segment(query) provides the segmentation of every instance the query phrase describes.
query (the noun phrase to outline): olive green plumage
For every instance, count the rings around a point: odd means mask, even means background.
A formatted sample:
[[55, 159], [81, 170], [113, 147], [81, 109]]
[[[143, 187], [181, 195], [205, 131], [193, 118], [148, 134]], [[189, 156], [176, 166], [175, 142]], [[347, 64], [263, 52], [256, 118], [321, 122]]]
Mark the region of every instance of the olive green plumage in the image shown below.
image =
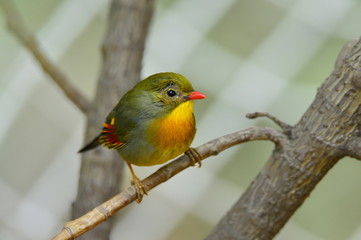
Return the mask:
[[[84, 152], [102, 144], [109, 148], [116, 148], [123, 159], [129, 163], [142, 166], [148, 166], [163, 163], [186, 151], [189, 147], [194, 137], [195, 131], [195, 122], [193, 114], [193, 105], [190, 100], [205, 98], [203, 94], [194, 91], [190, 82], [182, 75], [169, 72], [152, 75], [137, 84], [121, 98], [119, 102], [109, 114], [106, 119], [102, 133], [82, 149], [78, 152]], [[195, 93], [198, 97], [192, 97]]]

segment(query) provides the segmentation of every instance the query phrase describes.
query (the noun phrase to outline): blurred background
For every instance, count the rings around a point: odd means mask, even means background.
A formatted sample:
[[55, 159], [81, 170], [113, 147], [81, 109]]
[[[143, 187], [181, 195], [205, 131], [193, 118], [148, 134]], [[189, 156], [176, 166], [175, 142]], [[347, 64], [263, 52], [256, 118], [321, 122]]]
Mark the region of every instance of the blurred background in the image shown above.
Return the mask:
[[[208, 98], [195, 104], [199, 130], [192, 146], [197, 146], [207, 141], [225, 134], [255, 125], [276, 127], [269, 120], [246, 120], [245, 113], [256, 111], [268, 111], [288, 123], [295, 124], [313, 100], [317, 88], [331, 72], [337, 55], [346, 42], [361, 35], [361, 0], [180, 0], [158, 0], [143, 61], [143, 76], [162, 71], [180, 72], [191, 80], [195, 89], [207, 94]], [[58, 233], [70, 216], [70, 206], [76, 195], [79, 166], [78, 150], [82, 145], [85, 118], [42, 71], [34, 60], [6, 28], [4, 13], [0, 11], [0, 217], [0, 239], [13, 240], [48, 239]], [[133, 204], [119, 213], [112, 232], [112, 239], [138, 239], [159, 240], [203, 239], [246, 188], [271, 154], [273, 144], [269, 142], [252, 142], [235, 147], [204, 161], [202, 168], [190, 168], [150, 192], [141, 205]], [[15, 2], [29, 29], [36, 34], [47, 54], [88, 98], [93, 98], [100, 67], [100, 46], [104, 34], [109, 0], [16, 0]], [[361, 181], [361, 164], [353, 159], [344, 159], [330, 171], [275, 239], [306, 240], [361, 240], [361, 193], [359, 185]], [[134, 169], [141, 178], [153, 172], [157, 167]], [[127, 171], [127, 180], [131, 179]]]

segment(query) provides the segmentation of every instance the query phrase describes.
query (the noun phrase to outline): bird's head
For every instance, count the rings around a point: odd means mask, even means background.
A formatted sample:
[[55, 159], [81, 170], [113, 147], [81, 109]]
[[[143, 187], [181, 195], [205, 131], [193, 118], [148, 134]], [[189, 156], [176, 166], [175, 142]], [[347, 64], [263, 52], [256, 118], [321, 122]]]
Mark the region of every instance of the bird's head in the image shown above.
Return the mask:
[[138, 87], [146, 91], [152, 99], [152, 102], [159, 107], [163, 108], [166, 111], [171, 111], [181, 104], [190, 100], [194, 100], [206, 98], [204, 94], [193, 90], [191, 83], [183, 76], [179, 74], [170, 72], [166, 72], [164, 73], [158, 73], [150, 76], [144, 80], [138, 83]]

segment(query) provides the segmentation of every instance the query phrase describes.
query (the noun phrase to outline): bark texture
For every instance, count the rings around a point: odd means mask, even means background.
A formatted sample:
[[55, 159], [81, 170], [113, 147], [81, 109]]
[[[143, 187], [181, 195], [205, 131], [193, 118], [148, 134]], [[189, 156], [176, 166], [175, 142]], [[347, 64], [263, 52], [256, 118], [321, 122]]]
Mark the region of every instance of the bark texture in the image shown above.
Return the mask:
[[[115, 105], [123, 94], [132, 87], [140, 80], [140, 76], [141, 66], [145, 41], [153, 11], [153, 0], [113, 0], [110, 7], [107, 32], [104, 39], [102, 48], [103, 58], [103, 64], [99, 80], [96, 96], [89, 112], [86, 131], [85, 142], [92, 140], [100, 131], [106, 116]], [[120, 185], [123, 166], [123, 162], [115, 151], [110, 151], [103, 148], [100, 148], [83, 154], [82, 159], [77, 197], [73, 204], [72, 217], [73, 219], [78, 217], [89, 211], [110, 198], [119, 192]], [[110, 229], [111, 231], [112, 220], [110, 220], [83, 236], [82, 239], [109, 239]]]
[[309, 195], [316, 185], [337, 162], [345, 156], [361, 157], [358, 151], [349, 146], [360, 146], [361, 98], [361, 40], [358, 40], [350, 50], [350, 46], [346, 47], [340, 55], [333, 72], [318, 90], [316, 97], [312, 104], [296, 125], [284, 132], [288, 137], [281, 147], [276, 148], [269, 160], [242, 196], [222, 219], [206, 239], [210, 240], [221, 239], [253, 240], [260, 239], [264, 240], [271, 239], [278, 233], [288, 220]]

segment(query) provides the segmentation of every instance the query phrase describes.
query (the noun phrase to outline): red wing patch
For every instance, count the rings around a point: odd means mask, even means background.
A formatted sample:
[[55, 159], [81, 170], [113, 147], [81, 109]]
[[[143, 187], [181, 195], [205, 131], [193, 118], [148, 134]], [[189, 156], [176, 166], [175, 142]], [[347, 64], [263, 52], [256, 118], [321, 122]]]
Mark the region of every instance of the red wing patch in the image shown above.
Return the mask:
[[99, 142], [105, 146], [110, 149], [118, 149], [122, 147], [125, 143], [120, 141], [115, 130], [114, 124], [115, 122], [115, 118], [112, 118], [110, 124], [106, 122], [103, 123], [103, 128], [102, 133], [99, 139]]

